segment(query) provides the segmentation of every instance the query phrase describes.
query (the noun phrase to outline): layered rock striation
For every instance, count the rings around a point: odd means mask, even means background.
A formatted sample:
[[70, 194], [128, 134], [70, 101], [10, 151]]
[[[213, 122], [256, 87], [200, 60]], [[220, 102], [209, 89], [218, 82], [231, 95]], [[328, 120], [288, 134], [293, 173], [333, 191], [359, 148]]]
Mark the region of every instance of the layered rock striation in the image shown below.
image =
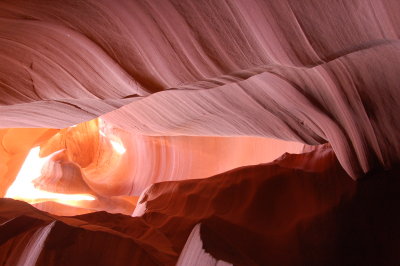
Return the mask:
[[142, 211], [134, 213], [134, 217], [100, 212], [70, 217], [55, 216], [35, 209], [27, 204], [9, 199], [2, 199], [0, 204], [1, 237], [0, 262], [9, 264], [27, 257], [20, 254], [35, 254], [38, 265], [81, 265], [93, 263], [97, 265], [176, 265], [203, 265], [208, 262], [212, 265], [263, 265], [267, 264], [284, 265], [346, 265], [379, 264], [385, 261], [384, 265], [392, 265], [399, 259], [396, 250], [399, 237], [397, 207], [399, 186], [397, 168], [389, 172], [372, 174], [361, 182], [354, 182], [341, 167], [330, 147], [325, 145], [313, 151], [297, 155], [286, 154], [272, 163], [243, 167], [205, 179], [161, 182], [151, 186], [140, 196], [139, 205]]
[[69, 2], [61, 1], [2, 1], [0, 8], [2, 25], [0, 33], [2, 65], [0, 70], [2, 81], [0, 127], [67, 127], [125, 106], [107, 115], [106, 119], [120, 126], [146, 135], [243, 136], [272, 137], [312, 144], [331, 143], [342, 165], [354, 179], [372, 169], [381, 168], [388, 169], [399, 160], [398, 120], [394, 115], [398, 113], [399, 71], [398, 16], [399, 4], [395, 1], [353, 1], [344, 3], [327, 1], [237, 1], [223, 2], [163, 1], [155, 3], [151, 1], [121, 1], [111, 4], [106, 1]]

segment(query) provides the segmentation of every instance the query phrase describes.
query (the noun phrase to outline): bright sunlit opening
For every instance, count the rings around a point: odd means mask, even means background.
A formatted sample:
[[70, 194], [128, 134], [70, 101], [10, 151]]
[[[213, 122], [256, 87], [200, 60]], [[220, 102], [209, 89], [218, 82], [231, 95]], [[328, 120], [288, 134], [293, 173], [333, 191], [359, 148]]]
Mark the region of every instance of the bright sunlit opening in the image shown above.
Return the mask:
[[44, 158], [40, 158], [39, 154], [40, 152], [40, 147], [35, 147], [30, 151], [23, 164], [15, 180], [6, 193], [5, 197], [25, 201], [29, 203], [36, 203], [46, 201], [53, 201], [68, 205], [75, 206], [79, 205], [78, 202], [84, 200], [91, 201], [96, 199], [92, 195], [86, 194], [67, 194], [48, 192], [35, 188], [35, 187], [32, 181], [41, 176], [41, 169], [50, 158], [61, 151], [52, 154]]

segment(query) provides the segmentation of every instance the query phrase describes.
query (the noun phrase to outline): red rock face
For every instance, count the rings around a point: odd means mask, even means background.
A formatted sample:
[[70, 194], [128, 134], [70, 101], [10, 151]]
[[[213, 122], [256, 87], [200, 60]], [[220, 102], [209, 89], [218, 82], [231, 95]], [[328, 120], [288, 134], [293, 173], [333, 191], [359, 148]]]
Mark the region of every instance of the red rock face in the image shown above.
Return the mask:
[[86, 1], [6, 0], [0, 3], [0, 194], [0, 203], [0, 263], [8, 265], [213, 265], [230, 263], [236, 265], [391, 265], [398, 260], [396, 249], [398, 241], [396, 206], [399, 189], [396, 178], [400, 161], [400, 89], [399, 2], [394, 0], [356, 1], [258, 1], [171, 1], [90, 0]]
[[[397, 169], [390, 172], [373, 174], [362, 182], [356, 183], [342, 169], [329, 145], [311, 152], [298, 155], [287, 155], [271, 163], [239, 168], [210, 178], [156, 183], [142, 194], [135, 217], [99, 212], [71, 217], [64, 217], [46, 214], [22, 202], [6, 199], [0, 201], [1, 237], [0, 261], [6, 264], [13, 264], [26, 259], [39, 265], [64, 264], [84, 265], [90, 263], [103, 265], [128, 264], [197, 265], [206, 262], [225, 262], [237, 265], [259, 265], [272, 264], [295, 265], [340, 265], [344, 264], [359, 265], [366, 263], [379, 264], [384, 257], [386, 263], [398, 261], [398, 253], [394, 251], [398, 244], [398, 224], [400, 216], [396, 214], [398, 198]], [[35, 241], [36, 245], [25, 244]]]

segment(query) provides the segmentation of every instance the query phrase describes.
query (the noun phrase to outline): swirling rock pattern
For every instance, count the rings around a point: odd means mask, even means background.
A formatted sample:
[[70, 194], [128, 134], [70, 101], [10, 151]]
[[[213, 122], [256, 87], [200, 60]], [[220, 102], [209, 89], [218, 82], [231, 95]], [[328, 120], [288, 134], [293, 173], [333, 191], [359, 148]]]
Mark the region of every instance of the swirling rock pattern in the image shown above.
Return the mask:
[[[67, 207], [50, 201], [45, 202], [27, 198], [32, 203], [39, 209], [60, 215], [70, 215], [102, 210], [127, 214], [131, 214], [136, 203], [138, 196], [149, 186], [156, 182], [188, 179], [205, 178], [237, 167], [262, 163], [273, 160], [286, 152], [296, 153], [301, 152], [303, 145], [298, 143], [265, 138], [243, 137], [224, 138], [220, 137], [157, 137], [140, 135], [123, 130], [96, 119], [68, 128], [60, 130], [40, 129], [12, 129], [4, 130], [4, 135], [2, 140], [4, 144], [3, 163], [5, 171], [0, 172], [2, 196], [6, 195], [6, 191], [16, 179], [18, 170], [23, 165], [28, 168], [28, 175], [34, 174], [23, 159], [34, 145], [41, 145], [40, 153], [42, 157], [52, 156], [32, 182], [37, 189], [56, 193], [77, 194], [88, 194], [96, 197], [95, 201], [78, 203], [80, 206]], [[118, 151], [114, 148], [117, 143], [125, 152]], [[17, 199], [24, 200], [24, 195]], [[81, 206], [81, 211], [75, 208]], [[35, 134], [39, 135], [36, 140]]]
[[[395, 265], [399, 259], [397, 248], [400, 234], [398, 226], [400, 219], [398, 212], [399, 191], [398, 168], [389, 172], [373, 174], [362, 182], [354, 182], [341, 167], [328, 144], [310, 152], [298, 155], [287, 155], [269, 164], [243, 167], [205, 179], [161, 182], [153, 185], [142, 194], [140, 202], [146, 208], [136, 217], [100, 212], [70, 217], [56, 216], [41, 212], [25, 203], [8, 199], [0, 199], [0, 261], [4, 264], [14, 264], [29, 255], [36, 255], [38, 265], [85, 265], [89, 264], [104, 265], [173, 265], [185, 262], [191, 265], [203, 265], [208, 262], [212, 265], [267, 265], [346, 265]], [[27, 245], [33, 238], [38, 245]]]
[[[350, 1], [310, 0], [243, 0], [221, 1], [165, 0], [156, 1], [106, 0], [69, 1], [59, 0], [5, 0], [0, 2], [0, 196], [6, 196], [19, 177], [24, 161], [37, 153], [37, 163], [49, 159], [32, 182], [32, 189], [55, 193], [86, 196], [88, 200], [51, 200], [52, 196], [29, 199], [27, 195], [13, 197], [26, 200], [37, 208], [9, 199], [0, 199], [0, 264], [19, 265], [105, 265], [127, 263], [146, 265], [207, 264], [262, 265], [391, 265], [398, 262], [398, 198], [400, 187], [397, 179], [400, 160], [400, 28], [400, 2], [395, 0]], [[109, 214], [99, 210], [130, 215]]]
[[317, 1], [210, 1], [118, 1], [112, 4], [107, 1], [26, 1], [2, 1], [0, 8], [1, 25], [0, 29], [1, 83], [1, 105], [0, 126], [5, 127], [64, 127], [96, 117], [120, 107], [126, 106], [106, 116], [109, 121], [143, 134], [158, 135], [231, 136], [236, 135], [267, 136], [313, 144], [330, 142], [347, 172], [355, 179], [371, 169], [382, 167], [387, 169], [399, 160], [398, 134], [399, 124], [395, 116], [399, 111], [399, 74], [398, 13], [400, 6], [397, 1], [351, 1], [347, 2]]

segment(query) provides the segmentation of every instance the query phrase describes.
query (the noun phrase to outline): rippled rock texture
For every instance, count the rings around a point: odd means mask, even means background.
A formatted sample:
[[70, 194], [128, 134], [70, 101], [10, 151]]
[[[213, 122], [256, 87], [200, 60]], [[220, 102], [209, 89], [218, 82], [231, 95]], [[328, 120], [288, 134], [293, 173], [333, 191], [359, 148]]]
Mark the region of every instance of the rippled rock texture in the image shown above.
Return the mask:
[[[115, 213], [132, 214], [138, 198], [144, 189], [156, 182], [188, 179], [205, 178], [240, 166], [257, 164], [274, 160], [285, 152], [301, 152], [304, 146], [299, 143], [289, 142], [273, 139], [249, 137], [158, 137], [139, 135], [111, 126], [100, 119], [96, 119], [68, 128], [59, 130], [47, 129], [3, 129], [2, 146], [0, 150], [3, 160], [0, 165], [3, 170], [0, 174], [0, 195], [26, 201], [45, 211], [60, 215], [70, 215], [102, 210]], [[79, 194], [96, 198], [89, 201], [68, 197]], [[59, 194], [45, 195], [43, 191]], [[26, 187], [27, 182], [30, 186]]]
[[108, 114], [104, 118], [123, 128], [148, 135], [239, 136], [268, 136], [315, 145], [330, 142], [343, 166], [350, 175], [355, 178], [372, 169], [379, 167], [388, 168], [399, 160], [400, 152], [398, 130], [400, 62], [398, 16], [400, 5], [397, 1], [255, 1], [117, 1], [112, 4], [108, 1], [12, 1], [1, 2], [0, 54], [1, 58], [1, 106], [0, 119], [2, 127], [65, 127], [96, 117], [120, 107], [124, 107]]
[[374, 265], [380, 264], [393, 265], [400, 259], [397, 250], [400, 237], [398, 206], [400, 184], [398, 180], [398, 168], [389, 172], [372, 174], [361, 182], [354, 182], [341, 167], [330, 146], [324, 146], [314, 151], [298, 155], [285, 155], [272, 163], [240, 168], [205, 179], [163, 182], [152, 185], [141, 195], [136, 213], [131, 217], [123, 215], [100, 212], [70, 217], [62, 217], [44, 213], [22, 202], [6, 199], [0, 200], [1, 243], [0, 262], [13, 265], [27, 259], [32, 266], [36, 262], [40, 265], [176, 265], [224, 265], [229, 263], [236, 265]]
[[0, 196], [27, 202], [0, 199], [0, 262], [7, 265], [119, 265], [128, 264], [151, 265], [266, 265], [390, 265], [398, 260], [395, 250], [400, 240], [396, 227], [399, 186], [396, 178], [400, 161], [400, 28], [400, 2], [396, 0], [350, 1], [311, 0], [240, 0], [226, 1], [162, 0], [158, 1], [108, 0], [3, 0], [0, 4]]

